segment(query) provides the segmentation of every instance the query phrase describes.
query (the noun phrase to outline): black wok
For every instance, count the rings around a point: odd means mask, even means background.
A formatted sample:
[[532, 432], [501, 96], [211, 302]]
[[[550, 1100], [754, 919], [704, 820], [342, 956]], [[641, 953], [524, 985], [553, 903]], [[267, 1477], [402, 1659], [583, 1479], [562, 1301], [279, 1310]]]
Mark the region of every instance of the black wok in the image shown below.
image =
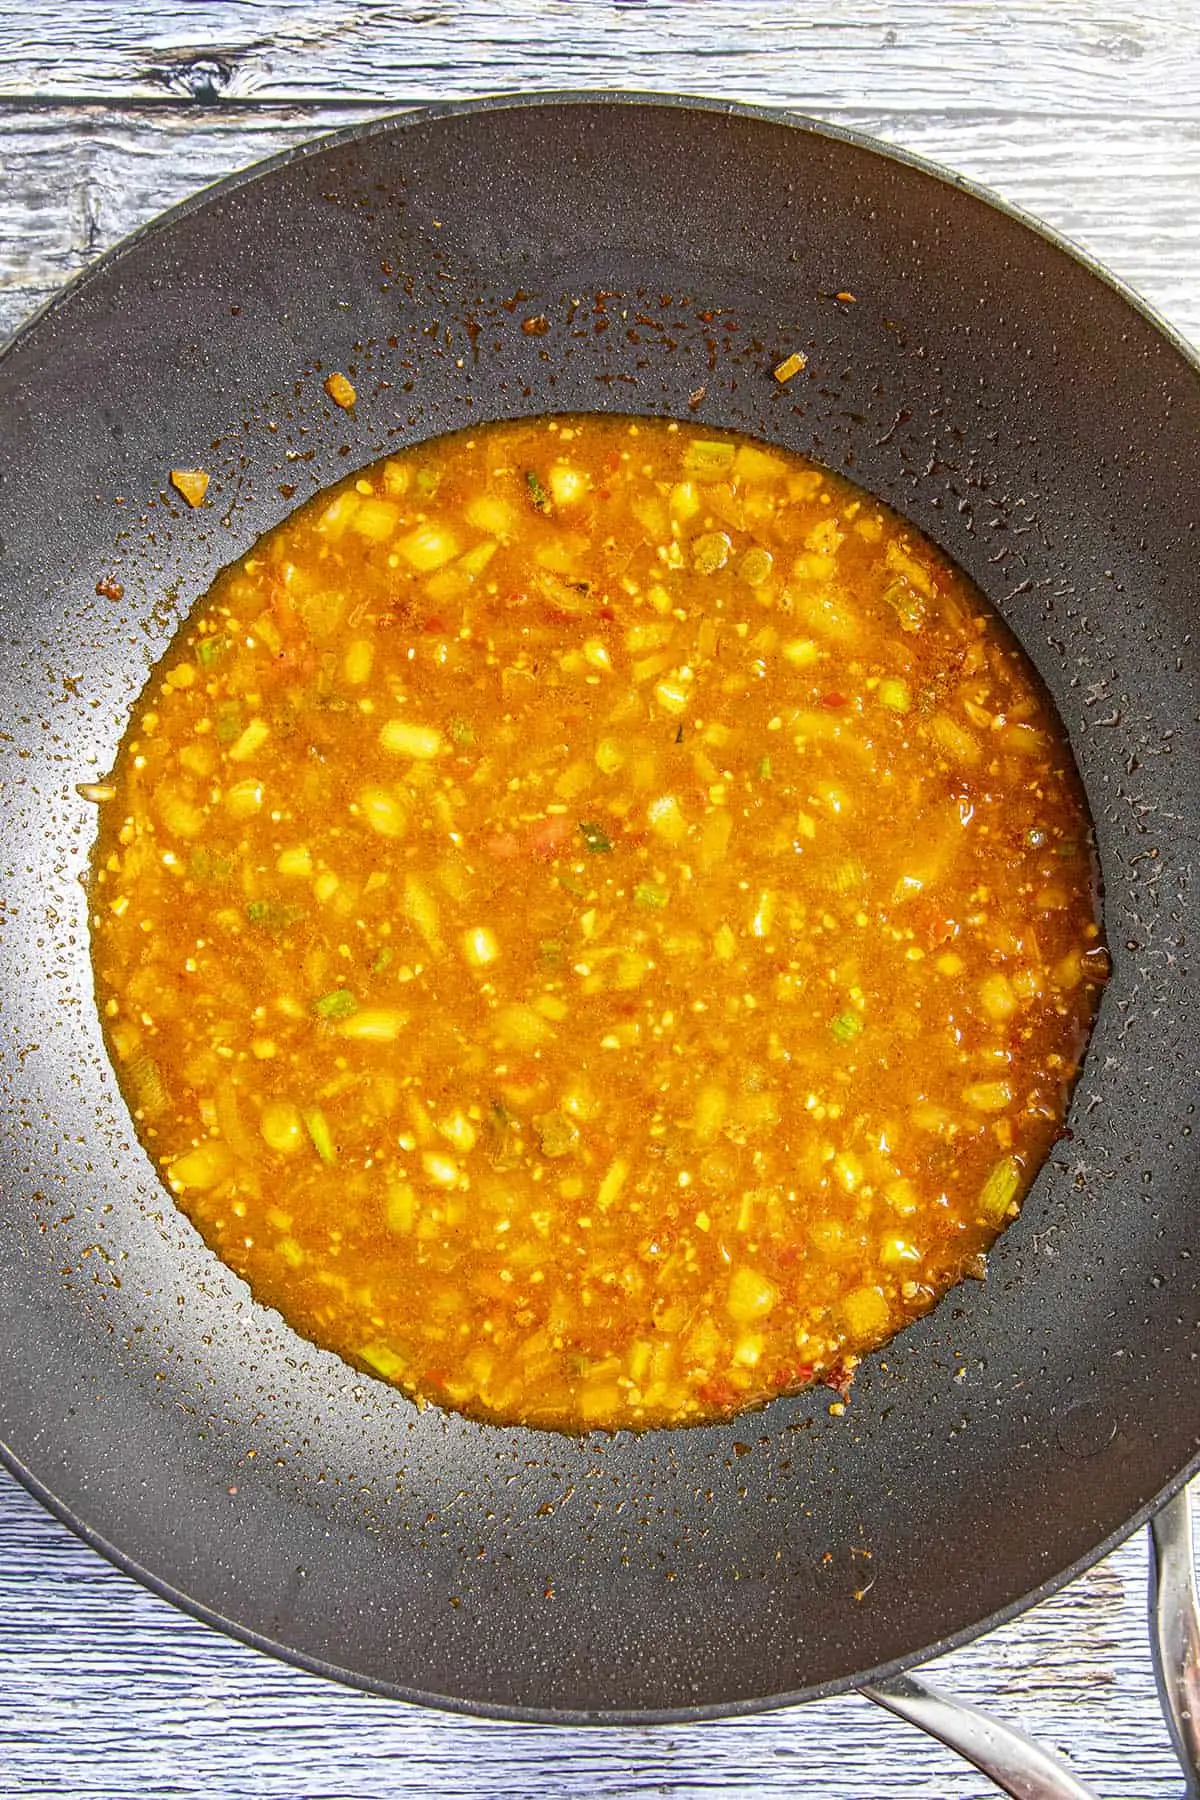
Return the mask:
[[[255, 1644], [380, 1692], [521, 1717], [642, 1718], [733, 1712], [840, 1689], [981, 1628], [1101, 1554], [1199, 1461], [1195, 1099], [1200, 1052], [1196, 927], [1200, 385], [1189, 353], [1125, 293], [1027, 222], [913, 162], [832, 131], [717, 105], [551, 96], [429, 111], [344, 135], [225, 184], [107, 256], [22, 333], [0, 361], [0, 571], [3, 929], [0, 933], [0, 1438], [13, 1471], [91, 1542], [152, 1586]], [[1023, 641], [1060, 707], [1094, 813], [1114, 970], [1063, 1140], [992, 1259], [991, 1280], [967, 1285], [863, 1367], [844, 1418], [816, 1390], [721, 1427], [577, 1441], [425, 1411], [299, 1339], [209, 1253], [166, 1197], [131, 1131], [94, 1019], [81, 884], [95, 817], [74, 788], [106, 768], [146, 670], [213, 573], [317, 486], [399, 443], [486, 418], [570, 408], [668, 413], [790, 444], [849, 474], [913, 518], [978, 580]], [[212, 504], [192, 514], [166, 486], [171, 467], [210, 469]], [[326, 400], [323, 372], [349, 372], [360, 397], [353, 417]], [[796, 348], [809, 366], [784, 387], [770, 369]]]

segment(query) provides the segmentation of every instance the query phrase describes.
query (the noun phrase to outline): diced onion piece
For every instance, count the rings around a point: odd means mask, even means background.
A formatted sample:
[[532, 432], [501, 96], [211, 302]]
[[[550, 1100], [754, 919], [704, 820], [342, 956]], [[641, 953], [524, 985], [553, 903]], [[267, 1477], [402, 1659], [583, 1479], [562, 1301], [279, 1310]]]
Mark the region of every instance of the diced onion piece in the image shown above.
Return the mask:
[[600, 1183], [597, 1193], [597, 1206], [606, 1210], [619, 1196], [629, 1175], [629, 1162], [624, 1158], [618, 1157], [613, 1159]]
[[937, 713], [930, 719], [930, 730], [938, 746], [951, 761], [970, 766], [980, 762], [982, 751], [977, 739], [944, 713]]
[[727, 807], [721, 806], [709, 813], [702, 823], [696, 854], [697, 865], [702, 872], [710, 872], [721, 864], [727, 856], [733, 828], [733, 817]]
[[360, 815], [371, 830], [386, 838], [399, 839], [406, 835], [409, 822], [409, 807], [396, 793], [376, 786], [362, 788], [356, 797]]
[[899, 1266], [919, 1264], [923, 1260], [921, 1250], [910, 1240], [896, 1232], [884, 1233], [879, 1242], [879, 1255], [881, 1263], [890, 1266]]
[[516, 513], [512, 506], [500, 496], [484, 493], [474, 497], [464, 509], [464, 516], [468, 524], [494, 538], [505, 540], [513, 534], [516, 522]]
[[227, 751], [230, 760], [237, 762], [248, 760], [260, 749], [270, 736], [270, 728], [266, 721], [261, 718], [254, 718], [245, 727]]
[[302, 844], [289, 847], [282, 851], [276, 861], [276, 870], [279, 874], [289, 877], [307, 878], [311, 876], [313, 868], [311, 854], [307, 845]]
[[236, 819], [244, 820], [252, 816], [261, 809], [264, 799], [264, 789], [261, 781], [251, 777], [234, 783], [224, 794], [224, 804], [227, 811]]
[[528, 1052], [536, 1050], [550, 1042], [555, 1034], [552, 1026], [530, 1005], [518, 1002], [502, 1007], [496, 1014], [494, 1025], [495, 1033], [500, 1042], [514, 1049]]
[[749, 928], [752, 935], [760, 939], [769, 937], [774, 920], [778, 896], [770, 889], [763, 891], [758, 895]]
[[907, 683], [900, 678], [884, 678], [879, 683], [877, 694], [880, 703], [885, 709], [900, 714], [904, 714], [910, 711], [912, 703], [911, 692]]
[[355, 406], [356, 390], [344, 373], [334, 371], [328, 375], [323, 384], [324, 389], [329, 398], [340, 407], [347, 410]]
[[987, 976], [981, 981], [979, 990], [981, 1005], [988, 1018], [997, 1023], [1004, 1023], [1011, 1019], [1018, 1010], [1017, 997], [1008, 976], [1000, 971]]
[[155, 806], [162, 823], [173, 836], [192, 840], [200, 835], [205, 826], [205, 811], [202, 807], [194, 803], [168, 783], [161, 783], [155, 791]]
[[673, 518], [684, 523], [695, 517], [700, 511], [702, 503], [701, 496], [694, 481], [685, 481], [674, 484], [669, 497], [669, 509]]
[[192, 508], [197, 508], [203, 503], [210, 481], [210, 476], [206, 471], [199, 469], [173, 469], [170, 473], [171, 483]]
[[818, 646], [812, 639], [797, 639], [784, 644], [781, 653], [785, 661], [794, 668], [806, 668], [816, 663], [821, 654]]
[[361, 1008], [349, 1016], [339, 1021], [336, 1027], [337, 1035], [354, 1041], [381, 1043], [396, 1041], [408, 1024], [408, 1014], [395, 1008]]
[[879, 1338], [887, 1329], [891, 1321], [890, 1307], [881, 1289], [872, 1285], [864, 1285], [850, 1291], [842, 1297], [840, 1304], [844, 1320], [850, 1335], [857, 1343]]
[[668, 679], [661, 680], [655, 685], [654, 693], [659, 706], [671, 716], [681, 716], [687, 709], [691, 696], [689, 684], [678, 675]]
[[465, 1155], [473, 1149], [478, 1139], [478, 1131], [473, 1122], [462, 1111], [456, 1111], [438, 1123], [437, 1129], [456, 1150]]
[[675, 624], [669, 620], [641, 620], [630, 626], [624, 636], [625, 648], [633, 654], [643, 653], [652, 650], [660, 650], [670, 643], [675, 631]]
[[715, 1142], [728, 1115], [729, 1097], [725, 1089], [717, 1084], [709, 1083], [701, 1088], [693, 1110], [692, 1129], [698, 1141], [704, 1143]]
[[445, 745], [441, 732], [434, 728], [414, 723], [406, 719], [396, 718], [387, 721], [379, 732], [379, 746], [389, 754], [408, 757], [416, 761], [430, 761], [443, 752]]
[[460, 545], [454, 534], [446, 528], [432, 523], [424, 523], [398, 540], [395, 548], [412, 568], [421, 573], [428, 573], [443, 566], [459, 554]]
[[436, 1185], [449, 1188], [457, 1185], [461, 1175], [460, 1167], [455, 1159], [435, 1150], [429, 1150], [422, 1153], [421, 1160], [422, 1167], [428, 1179]]
[[440, 911], [433, 895], [422, 881], [410, 874], [406, 876], [404, 887], [404, 915], [421, 935], [432, 950], [440, 950]]
[[302, 1146], [305, 1136], [304, 1125], [298, 1108], [288, 1101], [273, 1101], [265, 1107], [260, 1119], [260, 1134], [271, 1149], [282, 1154], [292, 1154]]
[[499, 955], [499, 945], [495, 934], [488, 926], [476, 926], [465, 931], [461, 939], [463, 954], [467, 962], [477, 968], [485, 967], [496, 961]]
[[802, 352], [796, 352], [792, 353], [775, 366], [773, 372], [775, 380], [781, 384], [786, 384], [805, 368], [807, 364], [807, 356]]
[[391, 502], [377, 498], [365, 499], [355, 513], [350, 526], [353, 531], [373, 543], [385, 543], [394, 536], [399, 519], [399, 508]]
[[771, 1281], [751, 1268], [743, 1266], [735, 1270], [730, 1282], [726, 1305], [728, 1315], [738, 1323], [748, 1323], [764, 1317], [772, 1311], [779, 1297], [779, 1291]]
[[583, 472], [562, 462], [550, 465], [547, 477], [550, 494], [555, 504], [562, 506], [576, 503], [584, 497], [590, 485], [589, 477]]
[[963, 1091], [963, 1101], [974, 1110], [990, 1114], [1006, 1111], [1013, 1104], [1013, 1089], [1006, 1080], [971, 1083]]
[[494, 539], [481, 541], [458, 558], [454, 568], [473, 581], [485, 570], [498, 549], [498, 542]]
[[606, 738], [601, 740], [597, 746], [594, 757], [596, 765], [605, 775], [613, 775], [621, 769], [625, 761], [625, 752], [618, 740], [611, 738]]
[[418, 1208], [418, 1199], [416, 1191], [408, 1181], [395, 1180], [388, 1183], [385, 1207], [385, 1215], [389, 1230], [398, 1235], [410, 1235], [415, 1226]]
[[386, 1380], [399, 1384], [407, 1371], [404, 1359], [388, 1345], [381, 1341], [373, 1341], [361, 1347], [359, 1358]]
[[647, 819], [652, 830], [669, 844], [678, 845], [687, 837], [688, 826], [677, 799], [672, 795], [666, 795], [652, 802], [647, 809]]
[[361, 503], [361, 497], [352, 489], [346, 489], [332, 500], [323, 510], [318, 521], [318, 529], [326, 536], [335, 540], [341, 537]]
[[172, 1160], [166, 1168], [171, 1185], [191, 1191], [207, 1191], [217, 1186], [233, 1172], [233, 1154], [224, 1143], [216, 1139], [209, 1139]]

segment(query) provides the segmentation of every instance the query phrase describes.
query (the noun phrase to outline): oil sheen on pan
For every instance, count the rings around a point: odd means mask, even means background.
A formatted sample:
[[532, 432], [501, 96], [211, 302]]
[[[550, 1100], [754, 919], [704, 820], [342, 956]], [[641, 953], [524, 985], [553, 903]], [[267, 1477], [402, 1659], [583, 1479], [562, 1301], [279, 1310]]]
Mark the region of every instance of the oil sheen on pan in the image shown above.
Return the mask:
[[142, 1140], [171, 1191], [213, 1249], [301, 1333], [417, 1397], [483, 1418], [573, 1431], [679, 1425], [727, 1416], [818, 1380], [844, 1388], [858, 1360], [985, 1262], [1059, 1131], [1105, 974], [1089, 825], [1070, 751], [1033, 669], [977, 589], [910, 526], [861, 490], [792, 454], [666, 421], [584, 416], [495, 425], [422, 444], [317, 495], [220, 576], [151, 677], [106, 784], [91, 879], [93, 958], [108, 1044]]

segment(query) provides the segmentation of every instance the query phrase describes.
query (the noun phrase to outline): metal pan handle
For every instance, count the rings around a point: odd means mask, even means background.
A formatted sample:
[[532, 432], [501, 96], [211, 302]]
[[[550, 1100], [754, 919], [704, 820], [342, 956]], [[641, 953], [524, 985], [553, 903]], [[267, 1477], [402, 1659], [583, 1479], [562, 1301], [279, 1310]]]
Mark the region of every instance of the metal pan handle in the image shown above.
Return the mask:
[[911, 1675], [902, 1674], [860, 1689], [864, 1696], [931, 1735], [967, 1760], [1014, 1800], [1097, 1800], [1093, 1792], [1080, 1783], [1062, 1761], [1017, 1729]]
[[1176, 1751], [1188, 1781], [1188, 1795], [1194, 1800], [1200, 1798], [1200, 1599], [1197, 1592], [1189, 1493], [1186, 1486], [1163, 1506], [1151, 1522], [1152, 1556], [1150, 1590], [1151, 1643], [1161, 1702]]

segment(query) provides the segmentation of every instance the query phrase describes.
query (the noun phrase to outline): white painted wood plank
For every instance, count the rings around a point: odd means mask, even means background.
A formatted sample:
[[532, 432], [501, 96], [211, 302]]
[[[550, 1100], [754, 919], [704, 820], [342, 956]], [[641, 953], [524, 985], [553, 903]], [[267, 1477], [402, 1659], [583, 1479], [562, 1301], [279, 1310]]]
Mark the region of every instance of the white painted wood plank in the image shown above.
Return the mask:
[[742, 95], [788, 103], [800, 94], [811, 109], [873, 108], [885, 91], [896, 108], [917, 114], [938, 110], [1011, 109], [1057, 118], [1074, 113], [1197, 118], [1200, 99], [1193, 77], [1200, 35], [1200, 16], [1191, 0], [1009, 0], [1003, 7], [974, 0], [819, 0], [818, 5], [754, 0], [523, 0], [521, 5], [472, 0], [442, 6], [423, 0], [244, 0], [185, 5], [153, 0], [131, 8], [118, 0], [27, 0], [0, 20], [0, 94], [129, 99], [223, 94], [247, 100], [360, 99], [370, 102], [444, 98], [522, 86], [609, 85]]
[[[855, 1696], [742, 1720], [681, 1727], [578, 1729], [470, 1721], [352, 1693], [272, 1661], [193, 1622], [109, 1568], [46, 1515], [6, 1477], [0, 1476], [0, 1789], [0, 1796], [69, 1793], [73, 1800], [169, 1795], [179, 1800], [397, 1800], [436, 1795], [443, 1800], [607, 1800], [648, 1794], [679, 1800], [720, 1792], [744, 1798], [797, 1795], [826, 1800], [978, 1800], [995, 1791], [943, 1750]], [[1145, 1620], [1146, 1544], [1140, 1535], [1071, 1589], [926, 1671], [944, 1687], [1007, 1716], [1069, 1756], [1076, 1773], [1107, 1800], [1177, 1800], [1182, 1782], [1154, 1703]]]
[[[61, 110], [0, 110], [0, 332], [13, 329], [51, 290], [153, 214], [219, 177], [349, 120], [340, 108], [276, 107], [206, 112], [75, 107]], [[888, 111], [838, 113], [837, 121], [897, 143], [973, 177], [1040, 217], [1114, 269], [1195, 342], [1200, 342], [1200, 119], [1193, 124], [943, 115], [920, 117]], [[375, 109], [361, 108], [349, 117], [372, 117]]]
[[[905, 144], [989, 183], [1095, 251], [1200, 342], [1200, 8], [1191, 0], [1012, 0], [1002, 8], [976, 0], [775, 0], [456, 0], [218, 0], [208, 3], [30, 0], [0, 20], [0, 334], [122, 233], [219, 175], [330, 126], [410, 101], [524, 87], [613, 85], [720, 94], [822, 114]], [[591, 1796], [818, 1795], [831, 1800], [981, 1800], [993, 1790], [939, 1748], [855, 1699], [715, 1726], [582, 1733], [458, 1720], [345, 1692], [269, 1661], [187, 1620], [104, 1565], [0, 1476], [0, 1798], [306, 1800]], [[1113, 1800], [1175, 1800], [1181, 1787], [1155, 1703], [1144, 1623], [1145, 1547], [1140, 1541], [1022, 1620], [948, 1659], [937, 1678], [1071, 1752], [1077, 1772]]]

